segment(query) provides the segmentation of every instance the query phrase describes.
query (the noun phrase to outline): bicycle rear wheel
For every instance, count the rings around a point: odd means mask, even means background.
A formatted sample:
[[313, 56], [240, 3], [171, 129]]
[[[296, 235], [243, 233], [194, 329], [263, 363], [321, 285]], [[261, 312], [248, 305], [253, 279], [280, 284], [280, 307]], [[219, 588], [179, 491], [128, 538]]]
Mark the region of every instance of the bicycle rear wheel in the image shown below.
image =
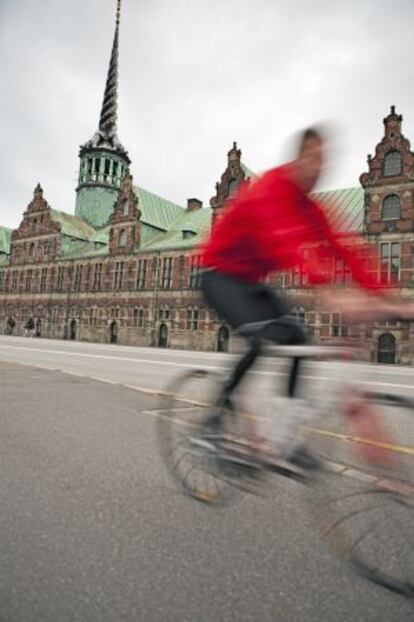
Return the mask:
[[308, 431], [312, 447], [323, 460], [323, 468], [315, 475], [312, 499], [325, 536], [335, 552], [348, 561], [358, 573], [375, 583], [409, 598], [414, 598], [414, 447], [412, 441], [414, 437], [414, 403], [406, 398], [390, 395], [365, 393], [352, 400], [351, 412], [346, 416], [336, 420], [329, 426], [314, 426]]
[[[218, 375], [202, 370], [195, 370], [181, 374], [167, 390], [161, 401], [160, 416], [157, 420], [157, 434], [161, 453], [168, 470], [184, 492], [201, 501], [211, 503], [220, 503], [231, 500], [238, 491], [250, 490], [262, 467], [254, 459], [248, 456], [244, 460], [239, 451], [232, 460], [223, 448], [230, 443], [234, 447], [243, 436], [243, 423], [228, 399], [224, 405], [219, 403], [222, 392], [222, 383]], [[211, 427], [212, 418], [217, 418], [220, 422], [219, 427]]]

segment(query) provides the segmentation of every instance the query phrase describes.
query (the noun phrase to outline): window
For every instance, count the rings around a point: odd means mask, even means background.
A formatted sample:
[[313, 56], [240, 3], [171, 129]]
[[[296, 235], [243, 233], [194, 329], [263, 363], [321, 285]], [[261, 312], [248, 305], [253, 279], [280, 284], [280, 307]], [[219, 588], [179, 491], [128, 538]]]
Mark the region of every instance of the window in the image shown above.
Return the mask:
[[102, 263], [99, 263], [94, 265], [93, 274], [93, 289], [96, 290], [100, 290], [101, 288], [102, 274]]
[[394, 195], [389, 195], [384, 198], [382, 205], [382, 219], [384, 220], [399, 219], [401, 216], [401, 206], [400, 199], [398, 195], [392, 194]]
[[133, 317], [133, 323], [135, 327], [143, 327], [144, 325], [144, 308], [142, 307], [137, 307], [139, 308], [134, 308]]
[[182, 289], [184, 286], [184, 273], [185, 261], [185, 257], [186, 256], [182, 255], [179, 257], [178, 266], [178, 277], [179, 289]]
[[169, 257], [163, 259], [162, 274], [162, 289], [170, 289], [172, 286], [172, 272], [173, 258]]
[[89, 290], [90, 284], [91, 266], [89, 264], [86, 266], [85, 283], [85, 289], [88, 290]]
[[199, 255], [192, 255], [190, 261], [190, 278], [189, 285], [191, 289], [196, 289], [200, 287], [200, 261], [201, 259]]
[[13, 292], [17, 291], [18, 278], [18, 274], [17, 270], [12, 271], [12, 275], [11, 288]]
[[111, 162], [109, 159], [105, 159], [105, 166], [104, 170], [105, 180], [108, 181], [110, 180], [110, 166]]
[[4, 291], [4, 271], [0, 271], [0, 291]]
[[161, 307], [159, 311], [159, 319], [162, 320], [168, 320], [170, 317], [170, 311], [168, 306], [163, 306], [165, 307]]
[[384, 165], [383, 172], [384, 176], [396, 176], [401, 175], [402, 169], [402, 162], [401, 155], [399, 151], [393, 150], [386, 155], [384, 159]]
[[113, 319], [114, 318], [119, 319], [120, 315], [120, 307], [118, 306], [116, 307], [112, 307], [111, 311]]
[[49, 241], [45, 241], [44, 244], [44, 256], [48, 256], [50, 252], [50, 246], [51, 246]]
[[145, 289], [146, 279], [147, 259], [142, 259], [138, 261], [137, 271], [137, 275], [136, 288], [139, 289]]
[[348, 327], [342, 323], [342, 313], [331, 313], [330, 315], [331, 337], [343, 337], [348, 336]]
[[351, 281], [351, 271], [349, 267], [346, 262], [342, 259], [334, 259], [334, 269], [333, 280], [336, 285], [348, 283]]
[[152, 260], [152, 287], [155, 289], [157, 287], [158, 279], [158, 258], [156, 255]]
[[83, 266], [81, 265], [77, 265], [75, 271], [74, 290], [76, 291], [80, 291], [81, 287], [82, 275]]
[[33, 273], [32, 269], [28, 269], [26, 273], [26, 282], [25, 287], [26, 291], [31, 291], [32, 285], [32, 281]]
[[29, 259], [33, 259], [35, 251], [35, 243], [33, 242], [31, 242], [29, 248]]
[[42, 268], [41, 272], [40, 291], [45, 293], [46, 289], [47, 277], [47, 273], [48, 269], [46, 268]]
[[199, 311], [196, 307], [191, 307], [187, 309], [187, 329], [190, 330], [198, 330]]
[[93, 158], [92, 163], [92, 168], [91, 179], [94, 181], [96, 181], [97, 177], [97, 172], [99, 169], [99, 159]]
[[380, 278], [382, 283], [387, 283], [399, 281], [400, 263], [400, 244], [397, 242], [386, 242], [380, 244]]
[[120, 231], [118, 241], [118, 246], [122, 247], [126, 246], [127, 242], [127, 231], [124, 229]]
[[64, 283], [65, 270], [64, 266], [60, 266], [58, 267], [57, 282], [57, 290], [60, 291], [63, 289]]
[[87, 161], [87, 175], [89, 179], [92, 177], [93, 162], [92, 158], [89, 158]]
[[123, 284], [124, 262], [116, 262], [115, 266], [114, 279], [114, 289], [118, 290], [122, 288]]
[[128, 216], [129, 212], [129, 204], [128, 199], [124, 199], [122, 202], [121, 207], [122, 205], [122, 215], [124, 216]]

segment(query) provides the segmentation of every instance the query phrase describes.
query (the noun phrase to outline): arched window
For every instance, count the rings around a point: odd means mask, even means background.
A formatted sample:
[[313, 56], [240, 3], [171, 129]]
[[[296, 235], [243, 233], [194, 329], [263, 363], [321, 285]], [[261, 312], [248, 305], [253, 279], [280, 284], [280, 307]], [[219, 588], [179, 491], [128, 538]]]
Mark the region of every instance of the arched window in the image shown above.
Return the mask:
[[125, 246], [127, 242], [127, 232], [124, 228], [123, 230], [121, 230], [119, 234], [118, 245], [121, 247]]
[[399, 219], [401, 216], [401, 204], [399, 195], [392, 194], [385, 197], [382, 204], [382, 219], [385, 220]]
[[383, 172], [384, 176], [396, 176], [401, 175], [402, 169], [402, 161], [400, 152], [396, 150], [392, 150], [386, 155], [384, 159], [384, 168]]
[[34, 255], [35, 249], [35, 243], [33, 242], [31, 242], [29, 248], [29, 258], [32, 259]]
[[129, 210], [129, 204], [128, 199], [124, 199], [122, 202], [122, 215], [124, 216], [128, 216]]
[[110, 174], [111, 162], [109, 159], [105, 159], [104, 170], [105, 181], [110, 181]]

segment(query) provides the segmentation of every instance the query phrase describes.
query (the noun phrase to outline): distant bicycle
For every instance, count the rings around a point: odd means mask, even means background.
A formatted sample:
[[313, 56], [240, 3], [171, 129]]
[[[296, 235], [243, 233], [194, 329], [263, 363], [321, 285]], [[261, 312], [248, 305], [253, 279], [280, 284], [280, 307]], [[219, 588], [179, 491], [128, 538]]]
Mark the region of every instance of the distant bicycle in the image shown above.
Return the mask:
[[[257, 428], [262, 414], [242, 405], [239, 397], [224, 392], [223, 377], [207, 370], [196, 369], [179, 375], [164, 393], [157, 422], [160, 450], [169, 471], [185, 492], [195, 499], [212, 504], [226, 503], [242, 492], [262, 492], [268, 483], [267, 474], [272, 473], [306, 484], [313, 510], [324, 535], [333, 550], [349, 563], [361, 575], [373, 582], [409, 598], [414, 598], [414, 448], [410, 442], [414, 425], [414, 401], [399, 395], [373, 392], [361, 383], [349, 379], [346, 374], [336, 381], [329, 380], [324, 391], [314, 390], [315, 382], [303, 384], [302, 395], [307, 405], [307, 422], [302, 420], [300, 433], [307, 441], [286, 461], [262, 449]], [[285, 318], [242, 326], [239, 332], [249, 340], [251, 346], [244, 356], [250, 356], [252, 348], [263, 347], [263, 355], [304, 361], [335, 362], [355, 359], [355, 350], [340, 346], [266, 346], [263, 336], [267, 327], [294, 320]]]

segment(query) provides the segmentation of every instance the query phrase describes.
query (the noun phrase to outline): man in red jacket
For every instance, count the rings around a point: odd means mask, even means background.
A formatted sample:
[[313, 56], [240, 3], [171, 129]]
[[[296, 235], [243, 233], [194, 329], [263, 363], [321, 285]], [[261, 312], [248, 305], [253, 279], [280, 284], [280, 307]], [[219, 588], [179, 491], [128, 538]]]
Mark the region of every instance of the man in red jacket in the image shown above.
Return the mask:
[[[377, 271], [373, 272], [342, 244], [339, 237], [332, 229], [321, 206], [307, 196], [314, 187], [322, 171], [324, 162], [324, 140], [317, 129], [308, 129], [301, 135], [297, 158], [288, 164], [271, 170], [249, 185], [245, 185], [225, 207], [202, 251], [203, 274], [202, 289], [207, 302], [235, 331], [244, 324], [277, 318], [288, 314], [288, 307], [280, 295], [262, 282], [270, 272], [298, 267], [307, 274], [310, 285], [323, 285], [326, 280], [317, 253], [303, 254], [304, 247], [323, 245], [325, 253], [344, 260], [350, 268], [353, 278], [361, 287], [361, 293], [340, 301], [341, 310], [354, 314], [366, 308], [377, 317], [384, 314], [395, 315], [401, 312], [401, 306], [388, 301], [381, 294]], [[296, 344], [305, 342], [305, 333], [301, 327], [287, 325], [286, 327], [270, 328], [265, 336], [280, 343]], [[228, 392], [232, 391], [255, 359], [259, 351], [251, 351], [251, 355], [241, 360], [228, 384]], [[298, 361], [290, 377], [288, 391], [289, 398], [294, 395], [298, 373]], [[325, 294], [325, 303], [333, 302]]]

